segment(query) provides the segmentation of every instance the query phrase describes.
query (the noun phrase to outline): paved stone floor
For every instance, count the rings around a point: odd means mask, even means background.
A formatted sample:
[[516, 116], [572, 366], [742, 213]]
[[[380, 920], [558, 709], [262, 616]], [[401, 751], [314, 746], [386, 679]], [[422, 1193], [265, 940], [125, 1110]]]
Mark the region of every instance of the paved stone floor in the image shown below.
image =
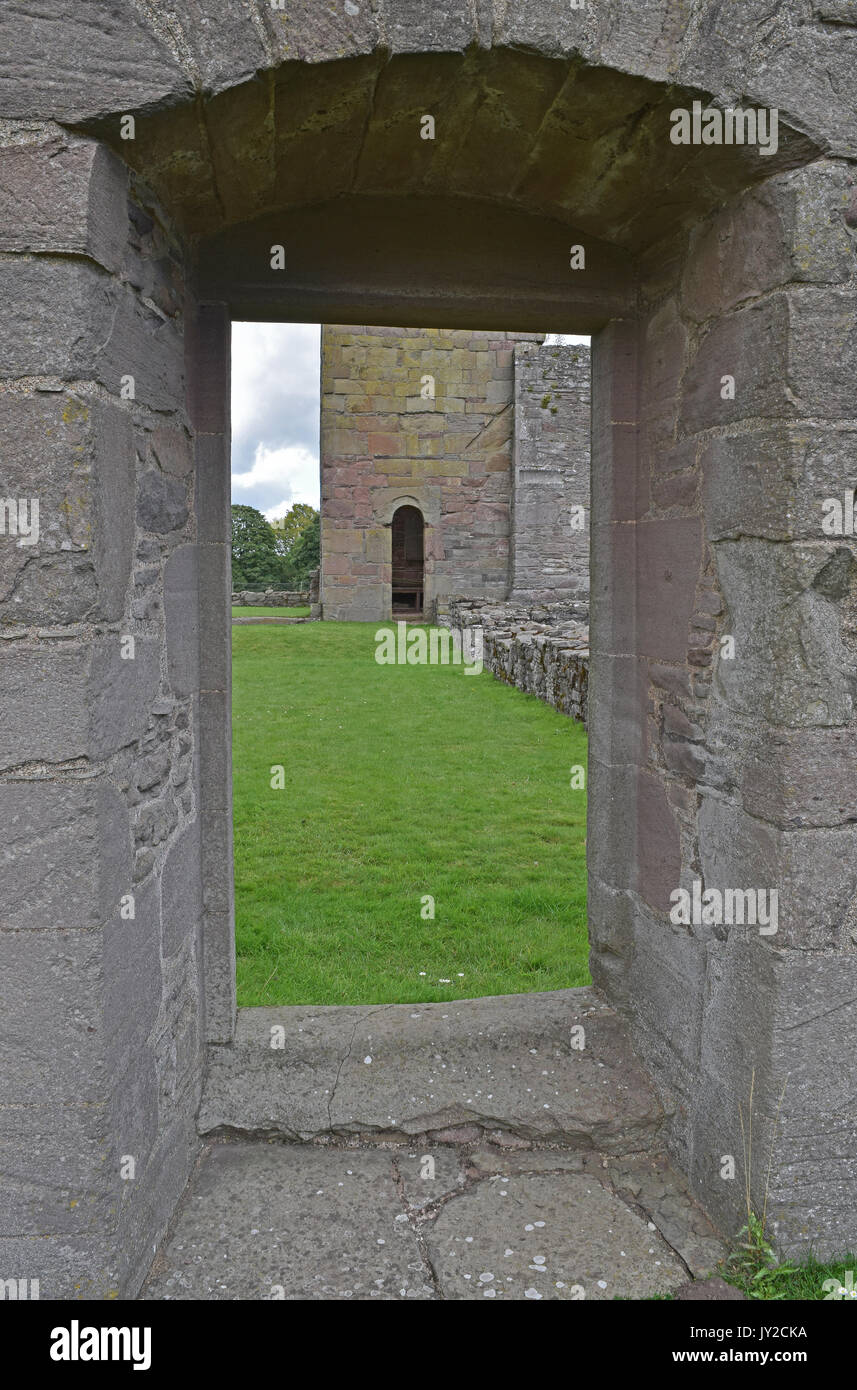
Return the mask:
[[147, 1300], [398, 1299], [638, 1299], [669, 1292], [712, 1270], [725, 1251], [707, 1220], [689, 1196], [683, 1181], [663, 1157], [602, 1155], [589, 1151], [464, 1146], [292, 1144], [280, 1140], [218, 1139], [208, 1145], [140, 1297]]

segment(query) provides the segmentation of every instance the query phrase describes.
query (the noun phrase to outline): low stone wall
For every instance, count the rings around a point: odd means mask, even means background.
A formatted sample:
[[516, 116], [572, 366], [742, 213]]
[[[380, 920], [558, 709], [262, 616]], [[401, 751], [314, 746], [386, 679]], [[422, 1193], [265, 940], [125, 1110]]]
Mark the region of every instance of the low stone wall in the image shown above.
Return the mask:
[[294, 591], [278, 591], [270, 590], [263, 591], [241, 591], [232, 593], [231, 600], [233, 606], [282, 606], [287, 607], [306, 606], [310, 604], [310, 590]]
[[483, 664], [496, 678], [534, 695], [568, 716], [586, 724], [589, 661], [588, 607], [585, 602], [568, 601], [529, 607], [513, 603], [495, 603], [451, 598], [437, 616], [438, 624], [456, 629], [481, 627], [483, 632]]

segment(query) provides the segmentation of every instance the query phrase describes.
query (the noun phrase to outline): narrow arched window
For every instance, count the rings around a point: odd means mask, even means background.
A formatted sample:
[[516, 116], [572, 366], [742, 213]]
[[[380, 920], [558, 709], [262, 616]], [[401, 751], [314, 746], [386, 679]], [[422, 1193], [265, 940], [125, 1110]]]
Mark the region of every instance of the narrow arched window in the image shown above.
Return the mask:
[[424, 546], [424, 519], [419, 509], [411, 505], [402, 505], [394, 514], [392, 524], [392, 612], [402, 614], [421, 615], [423, 606]]

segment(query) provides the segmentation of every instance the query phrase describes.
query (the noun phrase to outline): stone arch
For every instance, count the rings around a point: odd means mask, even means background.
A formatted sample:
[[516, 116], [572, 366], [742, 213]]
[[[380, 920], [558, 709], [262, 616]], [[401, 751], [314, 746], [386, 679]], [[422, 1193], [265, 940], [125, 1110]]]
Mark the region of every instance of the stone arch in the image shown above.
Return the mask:
[[[39, 17], [4, 16], [1, 266], [10, 304], [4, 370], [12, 439], [29, 441], [11, 488], [39, 475], [45, 502], [69, 533], [47, 530], [30, 555], [15, 553], [6, 592], [12, 638], [0, 655], [11, 702], [3, 772], [22, 837], [40, 845], [51, 832], [63, 871], [24, 881], [3, 898], [16, 906], [2, 949], [9, 993], [27, 1005], [35, 980], [55, 1016], [66, 1019], [57, 1047], [74, 1060], [51, 1068], [45, 1106], [55, 1105], [73, 1140], [28, 1111], [32, 1134], [75, 1146], [77, 1129], [101, 1113], [113, 1148], [133, 1142], [142, 1156], [133, 1196], [99, 1160], [94, 1140], [81, 1159], [80, 1181], [92, 1198], [73, 1214], [45, 1169], [46, 1197], [19, 1184], [11, 1201], [17, 1235], [40, 1240], [39, 1273], [49, 1291], [135, 1289], [192, 1162], [203, 1068], [235, 1039], [229, 790], [228, 384], [230, 316], [594, 333], [590, 900], [593, 978], [628, 1021], [672, 1115], [670, 1141], [696, 1190], [715, 1215], [734, 1225], [741, 1195], [719, 1177], [718, 1156], [739, 1148], [736, 1114], [754, 1073], [764, 1147], [784, 1075], [792, 1077], [781, 1116], [770, 1209], [784, 1247], [800, 1246], [804, 1208], [816, 1212], [818, 1251], [855, 1244], [852, 1160], [841, 1158], [849, 1130], [849, 1085], [841, 1057], [854, 1051], [852, 699], [837, 673], [853, 652], [840, 597], [814, 584], [831, 548], [813, 527], [820, 491], [841, 492], [853, 428], [854, 320], [849, 56], [837, 57], [823, 21], [802, 22], [796, 47], [797, 5], [755, 24], [755, 6], [480, 4], [443, 15], [391, 0], [318, 19], [250, 4], [201, 25], [180, 0], [166, 20], [115, 0], [106, 20], [76, 0]], [[670, 144], [669, 111], [740, 90], [770, 106], [788, 94], [777, 153], [723, 147], [712, 152]], [[701, 875], [713, 887], [784, 886], [777, 939], [669, 923], [670, 890]], [[28, 1104], [41, 1057], [13, 1060], [5, 1097]], [[766, 629], [767, 597], [781, 622], [772, 666], [757, 636]], [[823, 620], [803, 630], [791, 597], [803, 591]], [[67, 478], [67, 456], [90, 461], [85, 486]], [[436, 112], [436, 140], [417, 139], [422, 110]], [[128, 750], [144, 751], [151, 783], [141, 787]], [[727, 372], [743, 385], [731, 399], [713, 389]], [[732, 635], [740, 662], [724, 666], [720, 637]], [[584, 246], [586, 267], [570, 270], [571, 246]], [[119, 899], [136, 896], [136, 917], [122, 916]], [[121, 657], [120, 637], [135, 639], [133, 661]], [[84, 1251], [70, 1274], [66, 1242]]]

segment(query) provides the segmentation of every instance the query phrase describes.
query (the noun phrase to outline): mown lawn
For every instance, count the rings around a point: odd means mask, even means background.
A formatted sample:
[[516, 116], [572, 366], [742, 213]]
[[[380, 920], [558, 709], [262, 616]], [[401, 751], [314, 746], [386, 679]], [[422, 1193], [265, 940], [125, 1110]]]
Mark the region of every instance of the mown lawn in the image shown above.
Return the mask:
[[[418, 1002], [562, 988], [588, 983], [585, 892], [585, 791], [570, 788], [570, 766], [586, 764], [586, 736], [581, 726], [486, 674], [465, 675], [461, 666], [379, 666], [374, 659], [376, 625], [325, 622], [292, 627], [233, 627], [233, 749], [238, 992], [240, 1005]], [[271, 789], [272, 767], [284, 766], [284, 788]], [[424, 894], [435, 898], [435, 920], [422, 917]]]

